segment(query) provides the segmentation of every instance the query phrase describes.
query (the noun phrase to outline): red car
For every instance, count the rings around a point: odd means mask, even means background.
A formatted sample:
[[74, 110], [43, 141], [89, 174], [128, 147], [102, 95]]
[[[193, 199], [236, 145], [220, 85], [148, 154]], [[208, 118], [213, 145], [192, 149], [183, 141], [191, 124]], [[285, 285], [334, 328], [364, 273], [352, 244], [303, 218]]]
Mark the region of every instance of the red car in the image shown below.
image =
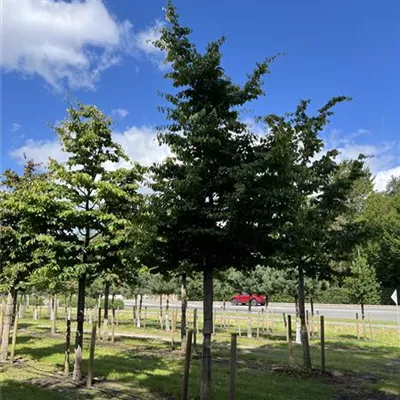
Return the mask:
[[247, 293], [243, 293], [232, 296], [232, 305], [245, 304], [249, 304], [249, 301], [252, 306], [260, 305], [264, 305], [268, 303], [268, 299], [267, 296], [261, 295], [254, 293], [251, 295]]

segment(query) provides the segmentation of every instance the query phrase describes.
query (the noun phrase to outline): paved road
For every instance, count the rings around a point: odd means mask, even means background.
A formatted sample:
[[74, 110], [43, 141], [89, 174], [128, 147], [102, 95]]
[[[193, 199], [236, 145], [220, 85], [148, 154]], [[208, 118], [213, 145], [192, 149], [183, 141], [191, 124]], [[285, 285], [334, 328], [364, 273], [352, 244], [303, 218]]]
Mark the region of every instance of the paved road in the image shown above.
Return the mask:
[[[323, 315], [328, 318], [347, 319], [354, 319], [357, 312], [360, 314], [360, 306], [356, 305], [337, 305], [315, 304], [314, 307], [315, 312], [319, 311], [320, 315]], [[372, 321], [396, 322], [398, 317], [397, 318], [396, 306], [370, 306], [366, 305], [365, 310], [366, 316], [371, 315]], [[285, 303], [270, 303], [269, 307], [275, 313], [295, 314], [295, 308], [293, 304]], [[247, 306], [233, 306], [227, 303], [227, 309], [236, 311], [247, 312]], [[200, 310], [202, 309], [202, 302], [188, 302], [188, 308], [192, 309], [196, 308]], [[142, 303], [149, 307], [158, 307], [158, 301], [147, 299]], [[171, 301], [170, 304], [171, 308], [175, 308], [180, 307], [180, 302]], [[222, 302], [214, 302], [214, 309], [221, 309], [222, 305]], [[132, 306], [135, 302], [132, 300], [125, 300], [125, 304], [128, 306]], [[261, 306], [252, 307], [252, 312], [257, 313]], [[306, 304], [307, 309], [310, 309], [310, 304]]]

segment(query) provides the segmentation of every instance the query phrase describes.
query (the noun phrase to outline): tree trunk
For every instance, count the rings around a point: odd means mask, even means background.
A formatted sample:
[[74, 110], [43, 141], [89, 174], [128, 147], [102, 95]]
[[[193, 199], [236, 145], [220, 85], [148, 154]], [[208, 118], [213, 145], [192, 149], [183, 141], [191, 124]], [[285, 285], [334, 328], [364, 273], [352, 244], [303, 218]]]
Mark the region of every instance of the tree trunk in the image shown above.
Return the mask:
[[14, 291], [13, 297], [12, 314], [11, 319], [12, 317], [12, 323], [10, 324], [14, 325], [15, 318], [17, 309], [18, 299], [18, 291], [16, 288]]
[[362, 321], [364, 321], [365, 317], [364, 303], [362, 301], [361, 304], [361, 311]]
[[313, 297], [310, 297], [310, 298], [311, 314], [313, 318], [314, 316], [314, 308]]
[[0, 353], [0, 362], [3, 363], [7, 360], [8, 352], [9, 341], [10, 329], [12, 324], [13, 316], [13, 312], [14, 300], [16, 296], [16, 290], [12, 289], [8, 292], [6, 308], [3, 323], [3, 327], [1, 344]]
[[162, 296], [164, 295], [160, 294], [159, 298], [160, 306], [160, 320], [162, 321], [163, 316], [163, 312], [162, 307], [163, 301]]
[[143, 299], [143, 295], [140, 295], [139, 300], [139, 311], [138, 316], [139, 314], [139, 320], [143, 319], [142, 318], [142, 307]]
[[56, 300], [56, 296], [55, 293], [52, 297], [51, 302], [52, 311], [51, 309], [52, 322], [51, 329], [51, 334], [55, 334], [56, 332], [56, 321], [57, 317], [56, 312], [57, 312], [56, 308], [57, 308]]
[[73, 375], [73, 380], [79, 381], [82, 377], [82, 358], [83, 336], [84, 315], [85, 305], [85, 293], [86, 277], [87, 276], [83, 275], [79, 278], [78, 289], [77, 314], [77, 326], [75, 348], [75, 359]]
[[211, 339], [213, 328], [213, 268], [205, 264], [204, 276], [203, 311], [203, 338], [202, 361], [201, 389], [200, 398], [202, 400], [211, 400], [212, 396], [211, 364]]
[[186, 322], [187, 300], [187, 276], [185, 272], [184, 271], [181, 275], [181, 347], [184, 351], [186, 344]]
[[300, 264], [299, 268], [298, 293], [299, 306], [300, 324], [300, 334], [303, 352], [303, 365], [306, 371], [311, 372], [312, 370], [310, 349], [309, 344], [309, 340], [306, 323], [305, 303], [304, 286], [304, 272], [302, 267]]
[[104, 298], [104, 315], [103, 319], [108, 321], [109, 303], [110, 286], [110, 282], [106, 281], [105, 285]]

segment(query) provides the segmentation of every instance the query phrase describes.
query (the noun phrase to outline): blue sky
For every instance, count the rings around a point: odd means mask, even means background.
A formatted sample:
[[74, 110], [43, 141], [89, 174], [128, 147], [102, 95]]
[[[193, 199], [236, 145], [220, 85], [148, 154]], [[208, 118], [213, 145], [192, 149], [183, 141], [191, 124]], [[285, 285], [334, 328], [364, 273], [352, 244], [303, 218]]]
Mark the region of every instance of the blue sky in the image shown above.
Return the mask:
[[[298, 1], [294, 0], [200, 1], [176, 0], [182, 23], [193, 28], [193, 40], [201, 47], [224, 34], [228, 39], [223, 48], [225, 70], [236, 82], [243, 82], [246, 73], [253, 69], [255, 62], [280, 52], [287, 54], [271, 64], [271, 73], [265, 80], [266, 96], [249, 106], [243, 120], [273, 112], [282, 113], [292, 110], [300, 98], [312, 98], [312, 109], [319, 107], [332, 96], [345, 94], [352, 97], [354, 101], [339, 106], [330, 126], [324, 133], [327, 147], [339, 147], [343, 158], [355, 157], [360, 151], [375, 156], [369, 161], [376, 178], [376, 187], [381, 190], [391, 175], [400, 175], [400, 74], [400, 2], [396, 0], [377, 1], [361, 0], [327, 2], [318, 0]], [[50, 125], [65, 117], [66, 97], [73, 96], [86, 103], [96, 104], [115, 119], [115, 139], [122, 143], [131, 157], [147, 164], [165, 157], [167, 149], [159, 148], [154, 140], [155, 126], [164, 120], [157, 110], [160, 101], [156, 91], [168, 91], [170, 83], [163, 79], [162, 55], [145, 41], [156, 36], [154, 29], [164, 18], [162, 8], [166, 1], [122, 0], [69, 2], [49, 0], [3, 0], [1, 118], [1, 134], [2, 168], [20, 169], [24, 154], [44, 163], [48, 156], [64, 159]]]

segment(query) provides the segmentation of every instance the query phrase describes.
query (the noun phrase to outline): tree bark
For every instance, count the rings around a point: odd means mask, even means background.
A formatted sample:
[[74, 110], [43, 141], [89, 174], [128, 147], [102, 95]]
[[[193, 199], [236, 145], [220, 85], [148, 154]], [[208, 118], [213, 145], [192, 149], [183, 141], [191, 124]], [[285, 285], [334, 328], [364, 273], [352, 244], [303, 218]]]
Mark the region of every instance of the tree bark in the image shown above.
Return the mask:
[[205, 265], [204, 275], [203, 312], [203, 338], [202, 361], [201, 389], [200, 398], [202, 400], [211, 400], [212, 396], [211, 358], [211, 339], [213, 328], [213, 266]]
[[10, 329], [12, 324], [13, 316], [13, 311], [14, 301], [16, 294], [16, 290], [11, 289], [8, 293], [7, 300], [6, 308], [4, 317], [3, 324], [2, 338], [0, 352], [0, 362], [3, 363], [7, 360], [8, 352], [9, 341]]
[[83, 275], [79, 278], [78, 289], [77, 314], [77, 326], [75, 346], [75, 359], [73, 375], [73, 380], [79, 381], [82, 377], [82, 358], [83, 336], [84, 315], [85, 305], [85, 295], [86, 277], [87, 276]]
[[185, 349], [186, 343], [186, 322], [187, 300], [187, 276], [185, 272], [184, 271], [181, 275], [181, 345], [182, 349]]
[[298, 297], [299, 305], [300, 327], [300, 336], [302, 345], [303, 355], [303, 365], [306, 371], [311, 372], [312, 370], [311, 357], [309, 344], [309, 340], [306, 323], [305, 303], [304, 284], [304, 274], [303, 267], [300, 265], [298, 269], [299, 270], [298, 285]]

